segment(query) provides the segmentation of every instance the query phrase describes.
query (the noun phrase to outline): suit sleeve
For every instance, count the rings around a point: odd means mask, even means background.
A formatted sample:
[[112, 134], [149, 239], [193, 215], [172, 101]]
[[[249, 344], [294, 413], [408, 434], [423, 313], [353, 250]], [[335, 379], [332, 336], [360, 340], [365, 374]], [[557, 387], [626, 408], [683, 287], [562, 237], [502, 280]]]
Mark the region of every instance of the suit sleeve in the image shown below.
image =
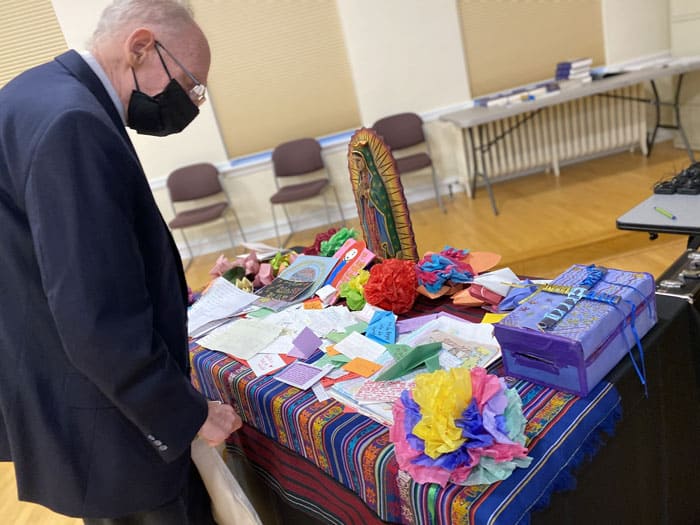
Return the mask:
[[142, 176], [141, 167], [116, 129], [88, 112], [74, 111], [57, 118], [37, 141], [28, 174], [25, 192], [25, 202], [46, 296], [67, 358], [145, 435], [168, 444], [159, 450], [166, 461], [174, 460], [185, 452], [206, 418], [206, 399], [194, 389], [189, 380], [171, 356], [161, 336], [154, 329], [152, 300], [149, 295], [143, 261], [136, 232], [134, 211], [136, 178]]

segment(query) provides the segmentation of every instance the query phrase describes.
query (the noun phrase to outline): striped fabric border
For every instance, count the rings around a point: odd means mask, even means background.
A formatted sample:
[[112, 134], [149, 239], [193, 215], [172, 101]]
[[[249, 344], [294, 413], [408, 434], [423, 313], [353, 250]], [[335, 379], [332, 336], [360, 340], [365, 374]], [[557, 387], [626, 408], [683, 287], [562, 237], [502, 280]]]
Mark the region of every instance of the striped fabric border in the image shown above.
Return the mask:
[[534, 505], [543, 497], [548, 497], [561, 470], [567, 468], [591, 435], [596, 434], [608, 417], [620, 410], [620, 396], [610, 383], [602, 383], [584, 399], [524, 381], [514, 383], [523, 400], [524, 412], [528, 420], [526, 431], [534, 460], [529, 469], [518, 469], [505, 481], [488, 486], [464, 487], [449, 485], [443, 489], [434, 484], [418, 485], [398, 470], [387, 428], [361, 415], [345, 413], [341, 404], [332, 400], [320, 402], [311, 391], [301, 391], [268, 377], [257, 378], [247, 367], [223, 354], [207, 350], [192, 344], [191, 349], [193, 382], [209, 399], [221, 399], [235, 407], [248, 425], [234, 439], [249, 461], [276, 480], [277, 489], [289, 501], [330, 523], [368, 523], [368, 517], [361, 512], [349, 512], [346, 504], [349, 491], [361, 499], [353, 505], [362, 511], [365, 507], [382, 520], [394, 523], [476, 523], [511, 524], [527, 521]]

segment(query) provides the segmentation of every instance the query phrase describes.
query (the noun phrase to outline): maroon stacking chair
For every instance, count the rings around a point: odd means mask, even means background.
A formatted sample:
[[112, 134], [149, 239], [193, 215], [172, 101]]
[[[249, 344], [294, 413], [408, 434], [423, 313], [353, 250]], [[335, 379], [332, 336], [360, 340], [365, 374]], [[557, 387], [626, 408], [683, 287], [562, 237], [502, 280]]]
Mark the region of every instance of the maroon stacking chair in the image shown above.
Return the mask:
[[[170, 228], [180, 230], [189, 253], [189, 258], [186, 269], [190, 266], [194, 258], [193, 253], [185, 232], [186, 228], [201, 225], [223, 219], [226, 225], [228, 235], [233, 247], [235, 244], [226, 214], [229, 209], [234, 216], [242, 238], [246, 240], [241, 224], [228, 196], [221, 183], [217, 168], [209, 163], [199, 163], [178, 168], [168, 176], [167, 185], [174, 217], [169, 223]], [[212, 197], [220, 196], [223, 200], [209, 204]], [[207, 198], [207, 203], [203, 205], [197, 205], [197, 201]]]
[[[275, 182], [277, 190], [270, 198], [271, 207], [276, 236], [280, 247], [286, 246], [294, 231], [286, 205], [319, 197], [323, 198], [328, 225], [332, 223], [329, 205], [325, 194], [327, 190], [333, 191], [341, 221], [344, 225], [345, 220], [340, 202], [336, 191], [332, 184], [321, 153], [321, 144], [314, 138], [303, 138], [283, 143], [274, 148], [272, 155], [272, 162]], [[285, 241], [281, 243], [278, 223], [275, 212], [275, 205], [282, 205], [283, 210], [286, 217], [290, 232]]]
[[[392, 151], [396, 161], [398, 174], [402, 177], [407, 174], [417, 172], [427, 168], [431, 169], [432, 178], [436, 199], [441, 209], [445, 212], [438, 185], [435, 169], [430, 154], [429, 145], [424, 135], [423, 122], [420, 116], [414, 113], [401, 113], [385, 117], [375, 122], [372, 128], [381, 136]], [[411, 153], [401, 156], [401, 150], [425, 144], [426, 152]]]

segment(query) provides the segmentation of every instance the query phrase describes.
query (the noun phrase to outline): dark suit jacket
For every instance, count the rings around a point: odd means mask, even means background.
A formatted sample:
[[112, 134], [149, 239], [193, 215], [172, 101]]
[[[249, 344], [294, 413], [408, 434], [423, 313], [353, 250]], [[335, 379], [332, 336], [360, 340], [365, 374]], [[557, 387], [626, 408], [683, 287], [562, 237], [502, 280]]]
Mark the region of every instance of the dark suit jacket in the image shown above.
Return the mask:
[[95, 74], [78, 54], [71, 50], [54, 61], [25, 72], [0, 90], [0, 379], [0, 459], [14, 461], [20, 499], [37, 502], [65, 514], [86, 517], [113, 517], [154, 507], [176, 497], [186, 479], [191, 441], [207, 416], [206, 400], [190, 385], [186, 329], [186, 288], [181, 263], [169, 232], [160, 215], [135, 152], [111, 99]]

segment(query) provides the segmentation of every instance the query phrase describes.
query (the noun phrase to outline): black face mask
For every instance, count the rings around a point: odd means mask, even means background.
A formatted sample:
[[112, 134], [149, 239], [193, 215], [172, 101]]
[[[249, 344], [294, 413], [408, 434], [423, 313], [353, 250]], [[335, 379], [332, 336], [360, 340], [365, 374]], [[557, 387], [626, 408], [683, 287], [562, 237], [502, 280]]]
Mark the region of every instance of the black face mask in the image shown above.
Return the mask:
[[127, 125], [141, 134], [163, 136], [180, 132], [198, 115], [199, 109], [182, 87], [176, 80], [172, 78], [162, 58], [158, 52], [162, 64], [170, 80], [165, 89], [160, 93], [152, 97], [140, 91], [135, 73], [132, 68], [136, 88], [131, 94], [127, 112]]

